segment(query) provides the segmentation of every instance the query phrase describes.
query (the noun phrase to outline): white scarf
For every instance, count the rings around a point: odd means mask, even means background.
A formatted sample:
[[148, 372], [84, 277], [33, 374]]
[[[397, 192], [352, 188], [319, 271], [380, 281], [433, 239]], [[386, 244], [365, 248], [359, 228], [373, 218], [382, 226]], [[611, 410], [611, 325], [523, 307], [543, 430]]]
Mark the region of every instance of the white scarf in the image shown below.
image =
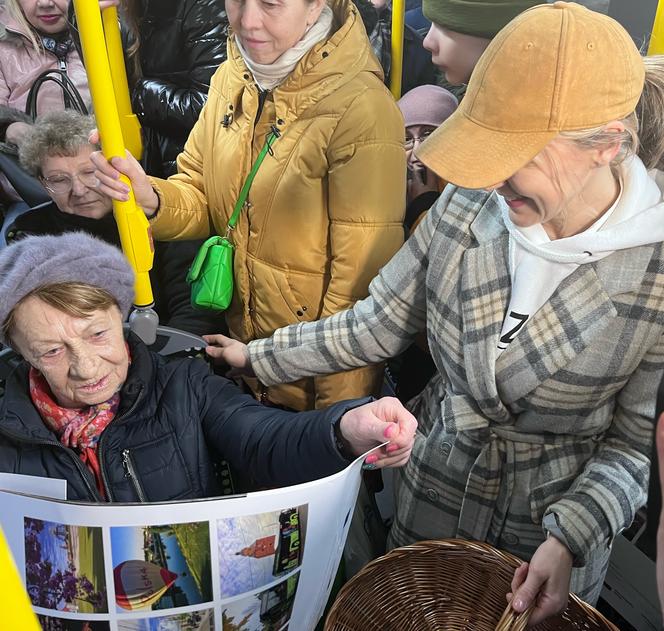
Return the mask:
[[511, 296], [498, 345], [498, 355], [506, 349], [526, 323], [549, 299], [563, 280], [583, 264], [598, 261], [618, 250], [664, 241], [664, 206], [660, 180], [663, 176], [658, 172], [647, 172], [643, 164], [636, 156], [623, 162], [620, 166], [621, 193], [612, 207], [588, 229], [581, 233], [551, 241], [541, 224], [523, 228], [514, 225], [509, 217], [509, 208], [503, 198], [499, 197], [504, 223], [510, 234], [509, 251], [511, 282]]
[[331, 30], [333, 19], [333, 11], [326, 3], [318, 19], [305, 33], [301, 40], [270, 64], [263, 64], [253, 61], [243, 47], [238, 37], [234, 36], [236, 45], [242, 56], [245, 63], [252, 74], [256, 83], [261, 90], [272, 90], [282, 83], [308, 51], [315, 45], [328, 37]]

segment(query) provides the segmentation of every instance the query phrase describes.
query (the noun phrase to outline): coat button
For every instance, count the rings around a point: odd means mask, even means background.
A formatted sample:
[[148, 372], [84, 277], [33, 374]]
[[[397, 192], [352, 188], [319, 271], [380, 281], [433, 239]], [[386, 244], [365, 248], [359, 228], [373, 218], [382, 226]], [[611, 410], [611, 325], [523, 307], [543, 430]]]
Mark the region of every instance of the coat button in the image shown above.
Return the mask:
[[441, 448], [441, 450], [444, 456], [448, 456], [450, 453], [452, 448], [452, 444], [449, 442], [443, 442]]
[[434, 502], [438, 501], [439, 497], [439, 496], [438, 492], [434, 489], [430, 488], [426, 490], [426, 495], [429, 500], [433, 502]]
[[517, 545], [519, 543], [519, 539], [515, 534], [511, 533], [504, 533], [501, 538], [507, 545], [513, 546]]

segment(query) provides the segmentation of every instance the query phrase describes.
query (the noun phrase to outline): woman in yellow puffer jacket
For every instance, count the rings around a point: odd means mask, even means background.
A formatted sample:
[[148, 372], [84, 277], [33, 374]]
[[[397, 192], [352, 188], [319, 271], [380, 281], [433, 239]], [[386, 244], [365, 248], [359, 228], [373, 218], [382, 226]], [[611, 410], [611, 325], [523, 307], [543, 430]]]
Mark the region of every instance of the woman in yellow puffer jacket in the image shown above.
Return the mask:
[[[369, 281], [402, 244], [405, 189], [404, 129], [401, 114], [382, 82], [382, 70], [371, 50], [359, 13], [349, 0], [342, 0], [332, 7], [323, 0], [227, 0], [226, 6], [233, 33], [228, 46], [228, 61], [221, 65], [212, 79], [208, 101], [178, 160], [178, 173], [167, 180], [147, 178], [133, 159], [112, 158], [112, 167], [100, 154], [94, 156], [102, 191], [118, 199], [126, 198], [126, 187], [117, 180], [118, 170], [130, 177], [136, 198], [150, 219], [154, 236], [158, 240], [196, 239], [223, 233], [246, 177], [272, 129], [280, 135], [259, 169], [233, 235], [235, 246], [235, 295], [226, 315], [231, 335], [244, 342], [268, 336], [283, 325], [314, 320], [347, 308], [366, 295]], [[323, 407], [338, 400], [374, 393], [380, 388], [383, 370], [375, 366], [268, 388], [247, 380], [257, 397], [297, 410]]]

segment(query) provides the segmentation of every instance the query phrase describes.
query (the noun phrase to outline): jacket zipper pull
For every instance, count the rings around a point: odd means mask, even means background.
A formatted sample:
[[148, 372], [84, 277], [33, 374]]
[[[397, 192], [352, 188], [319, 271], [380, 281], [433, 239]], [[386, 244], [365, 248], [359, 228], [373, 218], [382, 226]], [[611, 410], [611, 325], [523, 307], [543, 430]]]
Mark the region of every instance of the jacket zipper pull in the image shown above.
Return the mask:
[[124, 473], [124, 478], [132, 478], [131, 465], [129, 461], [129, 450], [125, 448], [122, 452], [122, 458]]
[[140, 501], [144, 503], [148, 501], [140, 484], [132, 463], [129, 449], [124, 449], [122, 452], [123, 467], [125, 471], [125, 478], [130, 479], [138, 496]]

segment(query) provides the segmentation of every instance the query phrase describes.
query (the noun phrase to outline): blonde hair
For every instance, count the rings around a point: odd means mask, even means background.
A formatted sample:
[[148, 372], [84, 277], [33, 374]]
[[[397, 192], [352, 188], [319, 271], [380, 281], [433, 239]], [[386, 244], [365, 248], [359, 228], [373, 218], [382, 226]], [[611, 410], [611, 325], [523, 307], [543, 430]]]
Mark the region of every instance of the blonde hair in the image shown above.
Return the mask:
[[11, 333], [16, 324], [16, 310], [26, 299], [33, 296], [38, 298], [50, 306], [73, 317], [82, 318], [90, 317], [97, 310], [105, 311], [114, 306], [120, 309], [117, 300], [108, 292], [102, 288], [79, 282], [62, 282], [39, 287], [28, 294], [15, 304], [2, 326], [2, 333], [7, 341], [12, 344]]
[[561, 132], [560, 137], [571, 141], [584, 148], [599, 148], [619, 142], [620, 148], [613, 163], [617, 165], [631, 155], [637, 155], [648, 169], [663, 167], [662, 160], [664, 156], [664, 55], [643, 57], [645, 69], [645, 79], [644, 88], [636, 109], [621, 121], [625, 128], [622, 133], [608, 132], [604, 125], [585, 130]]
[[[31, 46], [36, 53], [40, 54], [44, 52], [44, 50], [40, 40], [37, 36], [35, 28], [30, 23], [25, 16], [18, 0], [4, 0], [5, 7], [7, 8], [9, 14], [17, 23], [22, 33], [29, 39]], [[9, 35], [3, 25], [3, 31], [1, 39], [6, 39]]]

